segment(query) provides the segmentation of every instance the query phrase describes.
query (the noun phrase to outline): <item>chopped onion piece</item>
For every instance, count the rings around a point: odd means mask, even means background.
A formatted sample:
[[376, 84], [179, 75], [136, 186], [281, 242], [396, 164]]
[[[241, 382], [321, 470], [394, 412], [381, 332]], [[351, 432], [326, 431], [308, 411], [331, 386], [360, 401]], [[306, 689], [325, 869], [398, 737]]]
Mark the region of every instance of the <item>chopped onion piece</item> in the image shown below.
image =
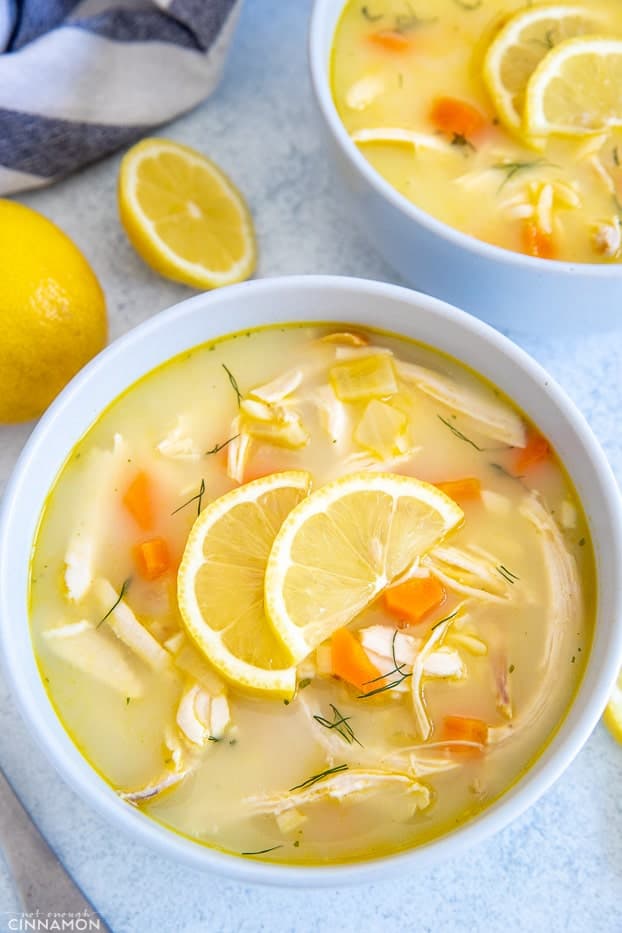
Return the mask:
[[133, 669], [125, 655], [124, 650], [115, 640], [98, 631], [90, 621], [84, 620], [68, 624], [43, 632], [43, 637], [52, 652], [73, 667], [116, 691], [123, 697], [137, 698], [143, 695], [143, 685], [139, 676]]
[[355, 110], [364, 110], [380, 96], [381, 96], [385, 88], [385, 82], [383, 76], [376, 74], [369, 74], [364, 76], [351, 85], [346, 94], [346, 103], [349, 108]]
[[176, 425], [163, 440], [157, 444], [156, 448], [162, 456], [173, 459], [194, 461], [200, 459], [202, 452], [192, 436], [191, 429], [191, 419], [186, 415], [179, 415]]
[[270, 382], [266, 384], [250, 390], [249, 394], [263, 402], [270, 404], [279, 402], [291, 395], [301, 384], [303, 380], [303, 371], [300, 369], [294, 369], [286, 372], [278, 376]]

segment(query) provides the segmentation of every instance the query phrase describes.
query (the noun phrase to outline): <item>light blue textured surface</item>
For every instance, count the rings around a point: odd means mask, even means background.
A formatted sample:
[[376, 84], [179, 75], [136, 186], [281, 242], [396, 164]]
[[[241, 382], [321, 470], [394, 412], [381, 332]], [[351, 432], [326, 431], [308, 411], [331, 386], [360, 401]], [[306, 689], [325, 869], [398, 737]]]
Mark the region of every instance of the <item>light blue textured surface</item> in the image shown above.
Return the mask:
[[[350, 933], [389, 930], [495, 933], [617, 933], [622, 930], [622, 751], [600, 725], [577, 760], [549, 794], [512, 826], [469, 854], [428, 872], [398, 877], [393, 882], [339, 890], [305, 891], [261, 888], [232, 883], [171, 864], [118, 835], [67, 789], [32, 742], [5, 688], [0, 686], [0, 760], [40, 828], [116, 933], [221, 933]], [[225, 79], [216, 96], [192, 114], [167, 127], [164, 134], [202, 149], [225, 167], [250, 199], [257, 225], [261, 254], [259, 275], [310, 272], [340, 273], [387, 279], [395, 276], [349, 224], [314, 130], [305, 49], [309, 0], [247, 0]], [[93, 264], [107, 294], [113, 337], [191, 292], [153, 275], [130, 250], [116, 217], [115, 190], [118, 159], [113, 158], [56, 187], [22, 199], [54, 219], [79, 243]], [[603, 444], [618, 477], [622, 471], [622, 329], [606, 336], [519, 339], [520, 343], [551, 371], [582, 409]], [[4, 483], [28, 431], [19, 427], [0, 429], [0, 484]], [[0, 930], [16, 904], [9, 879], [0, 860]]]

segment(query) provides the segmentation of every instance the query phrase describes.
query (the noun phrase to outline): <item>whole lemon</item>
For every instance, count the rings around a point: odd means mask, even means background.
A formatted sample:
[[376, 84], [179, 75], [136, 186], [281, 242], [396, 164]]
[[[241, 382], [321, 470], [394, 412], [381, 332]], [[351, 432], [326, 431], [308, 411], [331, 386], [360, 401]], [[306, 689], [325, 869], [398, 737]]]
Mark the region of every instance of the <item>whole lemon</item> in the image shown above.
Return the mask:
[[107, 336], [106, 308], [103, 292], [89, 264], [73, 242], [53, 223], [32, 209], [13, 201], [0, 198], [0, 423], [23, 421], [38, 417], [77, 371], [104, 346]]

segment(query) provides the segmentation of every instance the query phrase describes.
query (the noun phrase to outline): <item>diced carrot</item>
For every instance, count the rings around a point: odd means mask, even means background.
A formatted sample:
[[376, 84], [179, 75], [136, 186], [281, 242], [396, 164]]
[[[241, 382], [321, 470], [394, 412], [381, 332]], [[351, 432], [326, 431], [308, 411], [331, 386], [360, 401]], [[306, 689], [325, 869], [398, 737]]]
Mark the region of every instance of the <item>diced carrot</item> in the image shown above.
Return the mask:
[[168, 546], [165, 540], [161, 537], [157, 537], [137, 545], [134, 549], [134, 557], [138, 572], [145, 580], [153, 580], [157, 578], [167, 571], [171, 564]]
[[360, 642], [352, 632], [345, 628], [340, 628], [332, 635], [331, 644], [331, 664], [333, 674], [362, 691], [367, 692], [382, 685], [381, 673], [369, 658]]
[[437, 488], [453, 499], [458, 502], [469, 500], [479, 499], [481, 491], [481, 483], [479, 479], [475, 477], [469, 477], [461, 479], [448, 481], [435, 484]]
[[399, 619], [413, 623], [417, 623], [428, 613], [442, 604], [446, 598], [446, 591], [442, 584], [432, 575], [425, 577], [415, 577], [386, 590], [384, 596], [385, 608]]
[[460, 137], [470, 140], [482, 132], [487, 127], [487, 120], [481, 112], [470, 104], [462, 100], [451, 97], [439, 97], [434, 101], [429, 114], [432, 123], [440, 130], [448, 135]]
[[551, 449], [548, 441], [538, 432], [531, 428], [528, 433], [526, 447], [517, 449], [514, 464], [514, 472], [518, 475], [523, 475], [531, 469], [550, 457]]
[[[469, 717], [453, 716], [447, 716], [443, 718], [442, 739], [454, 742], [458, 741], [475, 743], [479, 746], [487, 745], [488, 738], [488, 726], [483, 720]], [[470, 757], [480, 754], [482, 748], [477, 748], [472, 745], [456, 745], [451, 747], [452, 754], [458, 754]]]
[[398, 31], [388, 30], [382, 30], [370, 34], [368, 38], [371, 43], [381, 48], [391, 52], [403, 52], [409, 49], [412, 44], [409, 38]]
[[154, 519], [154, 511], [152, 497], [151, 482], [146, 472], [140, 471], [134, 478], [128, 487], [123, 497], [123, 505], [142, 529], [147, 530], [152, 527]]
[[556, 255], [555, 247], [552, 234], [542, 231], [540, 227], [531, 220], [525, 220], [522, 229], [522, 241], [523, 251], [530, 256], [548, 259], [554, 259]]

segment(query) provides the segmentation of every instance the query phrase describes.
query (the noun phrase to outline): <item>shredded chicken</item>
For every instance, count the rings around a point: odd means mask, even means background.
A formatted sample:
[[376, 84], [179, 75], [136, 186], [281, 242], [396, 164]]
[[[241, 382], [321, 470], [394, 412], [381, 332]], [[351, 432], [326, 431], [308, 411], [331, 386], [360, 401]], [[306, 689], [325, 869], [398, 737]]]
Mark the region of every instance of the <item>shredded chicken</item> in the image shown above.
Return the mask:
[[92, 586], [99, 605], [103, 614], [108, 614], [104, 624], [143, 661], [152, 669], [160, 672], [170, 667], [170, 655], [138, 620], [127, 603], [107, 580], [103, 578], [97, 578]]
[[[361, 642], [372, 662], [382, 671], [394, 668], [393, 650], [395, 653], [395, 660], [403, 673], [411, 673], [422, 640], [384, 625], [373, 625], [359, 630]], [[462, 678], [465, 673], [464, 665], [458, 652], [454, 649], [443, 647], [429, 654], [424, 663], [424, 675], [428, 677], [449, 678]], [[391, 689], [407, 691], [408, 687], [405, 679], [400, 685]]]
[[455, 148], [438, 136], [404, 129], [397, 127], [381, 127], [370, 129], [361, 129], [351, 133], [351, 139], [358, 144], [381, 142], [387, 142], [402, 143], [413, 146], [415, 153], [419, 149], [436, 151], [455, 155]]
[[144, 690], [142, 681], [139, 675], [130, 664], [121, 645], [99, 630], [88, 620], [84, 620], [63, 625], [43, 633], [43, 637], [52, 652], [73, 667], [103, 684], [113, 689], [125, 698], [137, 698], [143, 695]]
[[137, 790], [122, 792], [118, 792], [120, 797], [127, 802], [136, 806], [158, 797], [166, 791], [171, 790], [182, 782], [194, 769], [192, 766], [180, 771], [167, 772], [156, 780]]
[[268, 404], [274, 404], [282, 401], [296, 391], [303, 381], [303, 371], [298, 368], [284, 372], [268, 383], [250, 390], [249, 395], [259, 400]]
[[463, 595], [490, 602], [506, 602], [514, 596], [513, 588], [504, 575], [499, 572], [497, 563], [493, 557], [473, 548], [441, 547], [434, 548], [422, 558], [421, 563], [427, 569], [450, 589]]
[[272, 814], [276, 816], [292, 809], [331, 799], [341, 802], [354, 803], [388, 789], [401, 789], [411, 799], [414, 810], [423, 810], [429, 805], [431, 798], [429, 788], [410, 775], [379, 770], [350, 769], [323, 778], [308, 786], [279, 793], [249, 797], [243, 802], [250, 812], [256, 814]]
[[407, 383], [415, 384], [419, 389], [449, 408], [465, 415], [481, 433], [489, 437], [514, 447], [524, 447], [526, 443], [526, 432], [524, 423], [518, 414], [503, 402], [496, 398], [485, 396], [480, 389], [458, 385], [452, 378], [417, 365], [396, 360], [395, 366], [399, 377]]
[[161, 455], [170, 459], [196, 461], [201, 457], [202, 452], [192, 433], [191, 419], [186, 415], [180, 415], [177, 419], [176, 426], [155, 446]]
[[[427, 713], [423, 692], [422, 681], [425, 671], [426, 662], [431, 654], [435, 651], [442, 641], [450, 628], [455, 615], [437, 624], [432, 630], [426, 641], [414, 660], [412, 675], [410, 680], [411, 694], [416, 724], [422, 739], [428, 739], [432, 730], [432, 724]], [[462, 611], [458, 608], [457, 613]]]
[[622, 223], [617, 215], [615, 215], [608, 219], [599, 221], [592, 224], [591, 231], [592, 244], [595, 251], [599, 254], [608, 258], [616, 258], [622, 254]]
[[355, 110], [364, 110], [379, 97], [382, 95], [385, 89], [385, 82], [383, 77], [378, 74], [368, 74], [356, 81], [348, 90], [346, 94], [346, 103], [349, 108]]
[[228, 702], [224, 694], [213, 696], [205, 688], [195, 683], [188, 686], [183, 693], [177, 710], [176, 719], [177, 724], [184, 737], [192, 744], [204, 748], [208, 742], [216, 742], [222, 738], [230, 721], [230, 714]]
[[560, 662], [560, 653], [564, 631], [575, 631], [581, 610], [581, 599], [579, 577], [576, 561], [567, 548], [556, 522], [544, 506], [536, 493], [532, 493], [520, 504], [519, 511], [537, 531], [542, 551], [542, 557], [548, 581], [548, 608], [546, 620], [547, 628], [543, 655], [539, 666], [545, 671], [536, 681], [541, 685], [528, 704], [508, 725], [489, 729], [489, 740], [491, 744], [502, 742], [514, 735], [520, 729], [528, 728], [538, 718], [548, 701], [549, 685]]
[[68, 597], [73, 601], [80, 601], [90, 589], [94, 580], [98, 549], [103, 538], [102, 530], [107, 516], [106, 504], [108, 500], [107, 490], [114, 484], [118, 469], [127, 462], [127, 446], [121, 434], [115, 434], [112, 450], [93, 450], [89, 456], [80, 482], [88, 486], [88, 494], [79, 495], [81, 506], [75, 529], [69, 537], [65, 559], [65, 567], [64, 578]]
[[244, 482], [244, 475], [248, 458], [250, 454], [251, 438], [249, 433], [243, 429], [240, 417], [238, 415], [233, 421], [231, 429], [231, 435], [232, 439], [227, 446], [227, 475], [240, 484]]

